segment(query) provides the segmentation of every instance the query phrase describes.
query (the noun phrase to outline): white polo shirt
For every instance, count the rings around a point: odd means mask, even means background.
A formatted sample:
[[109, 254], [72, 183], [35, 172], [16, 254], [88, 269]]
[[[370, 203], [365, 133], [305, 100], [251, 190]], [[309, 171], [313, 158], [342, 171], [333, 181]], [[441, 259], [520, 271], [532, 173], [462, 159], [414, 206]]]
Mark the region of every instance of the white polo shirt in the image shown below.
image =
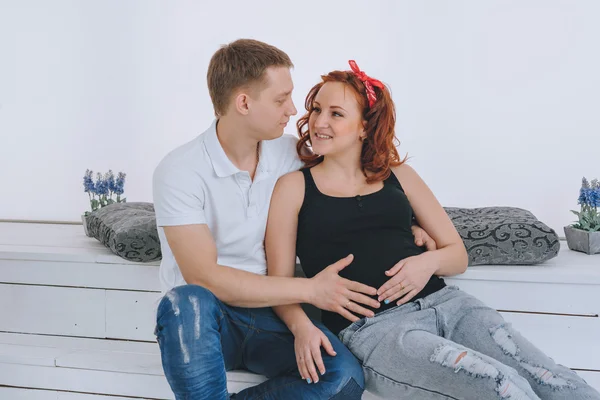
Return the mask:
[[264, 247], [264, 238], [271, 195], [278, 178], [287, 173], [298, 169], [303, 165], [296, 153], [297, 138], [288, 134], [276, 139], [261, 142], [259, 162], [253, 182], [248, 172], [239, 170], [227, 157], [216, 135], [216, 120], [206, 131], [191, 141], [170, 152], [158, 165], [153, 176], [153, 198], [162, 253], [162, 261], [160, 267], [160, 281], [163, 294], [174, 287], [186, 284], [167, 242], [163, 227], [193, 224], [207, 224], [216, 242], [219, 264], [259, 274], [266, 274], [266, 259]]

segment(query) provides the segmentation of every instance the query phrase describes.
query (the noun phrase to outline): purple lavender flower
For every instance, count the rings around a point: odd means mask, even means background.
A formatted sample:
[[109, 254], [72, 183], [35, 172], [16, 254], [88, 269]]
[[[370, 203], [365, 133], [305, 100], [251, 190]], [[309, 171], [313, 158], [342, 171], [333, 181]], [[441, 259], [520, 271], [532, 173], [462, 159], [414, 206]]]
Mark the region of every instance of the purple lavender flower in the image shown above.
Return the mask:
[[107, 183], [103, 178], [102, 174], [98, 173], [97, 172], [96, 178], [95, 189], [95, 193], [99, 196], [108, 194], [108, 187]]
[[119, 172], [116, 179], [113, 192], [119, 196], [123, 194], [124, 192], [124, 186], [125, 182], [126, 174], [122, 172]]
[[584, 176], [582, 179], [582, 188], [586, 189], [590, 188], [590, 185], [588, 181]]
[[108, 190], [110, 192], [115, 192], [115, 178], [114, 174], [112, 170], [110, 170], [105, 174], [104, 179], [106, 181]]
[[84, 192], [89, 193], [95, 193], [95, 187], [92, 176], [94, 172], [88, 169], [87, 169], [83, 178], [83, 180]]
[[588, 207], [593, 205], [591, 205], [592, 199], [592, 193], [593, 189], [591, 188], [589, 183], [585, 177], [583, 178], [582, 179], [582, 185], [580, 189], [578, 200], [578, 204], [582, 205], [584, 207]]
[[591, 181], [590, 196], [590, 202], [591, 206], [596, 208], [600, 207], [600, 183], [598, 179], [594, 179]]
[[581, 206], [581, 212], [573, 211], [578, 217], [578, 222], [572, 225], [576, 228], [586, 231], [595, 232], [600, 232], [600, 210], [597, 209], [600, 207], [600, 184], [598, 179], [593, 179], [590, 184], [585, 177], [582, 180], [582, 184], [579, 195], [578, 202]]
[[582, 187], [579, 194], [578, 200], [578, 204], [584, 206], [589, 206], [590, 204], [590, 189]]

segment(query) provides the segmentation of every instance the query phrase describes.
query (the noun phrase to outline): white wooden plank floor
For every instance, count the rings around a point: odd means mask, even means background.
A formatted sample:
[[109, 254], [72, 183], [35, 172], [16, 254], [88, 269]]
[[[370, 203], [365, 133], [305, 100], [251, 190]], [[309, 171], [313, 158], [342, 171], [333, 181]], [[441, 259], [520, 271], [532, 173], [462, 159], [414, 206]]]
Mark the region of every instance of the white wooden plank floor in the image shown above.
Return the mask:
[[[110, 396], [94, 395], [79, 393], [73, 393], [42, 390], [28, 389], [4, 387], [0, 387], [0, 399], [11, 400], [132, 400], [132, 397], [122, 397]], [[136, 398], [136, 400], [140, 400], [142, 398]]]
[[[0, 337], [0, 385], [15, 386], [22, 388], [48, 389], [51, 393], [29, 392], [19, 395], [24, 396], [47, 396], [40, 399], [52, 398], [52, 391], [70, 391], [86, 393], [99, 393], [115, 396], [129, 396], [156, 399], [172, 399], [173, 397], [162, 371], [159, 349], [157, 344], [37, 335], [27, 335], [3, 333]], [[228, 389], [233, 392], [264, 381], [264, 377], [242, 371], [233, 371], [228, 373]]]
[[[7, 334], [1, 334], [0, 339], [0, 385], [5, 385], [44, 389], [50, 392], [29, 392], [18, 394], [25, 399], [35, 399], [58, 398], [53, 391], [72, 391], [86, 393], [101, 393], [113, 396], [130, 396], [154, 399], [169, 399], [173, 398], [162, 372], [157, 344], [73, 338], [59, 338], [50, 336]], [[261, 382], [264, 378], [253, 374], [235, 371], [228, 373], [229, 391], [236, 391]], [[580, 371], [581, 376], [592, 384], [600, 388], [600, 372]], [[89, 399], [81, 394], [70, 394], [74, 398]]]

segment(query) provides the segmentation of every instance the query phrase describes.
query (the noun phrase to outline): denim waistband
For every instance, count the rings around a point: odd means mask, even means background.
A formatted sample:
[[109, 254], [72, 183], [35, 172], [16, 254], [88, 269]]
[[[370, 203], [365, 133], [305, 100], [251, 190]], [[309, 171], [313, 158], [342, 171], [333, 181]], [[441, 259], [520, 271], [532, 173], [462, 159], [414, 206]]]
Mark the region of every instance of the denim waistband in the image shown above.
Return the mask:
[[365, 317], [353, 323], [346, 328], [339, 332], [338, 336], [344, 343], [344, 337], [349, 337], [366, 324], [374, 322], [396, 312], [412, 312], [429, 307], [437, 302], [442, 297], [446, 295], [451, 291], [460, 290], [456, 285], [449, 285], [423, 298], [418, 299], [399, 306], [394, 307], [377, 314], [371, 318]]

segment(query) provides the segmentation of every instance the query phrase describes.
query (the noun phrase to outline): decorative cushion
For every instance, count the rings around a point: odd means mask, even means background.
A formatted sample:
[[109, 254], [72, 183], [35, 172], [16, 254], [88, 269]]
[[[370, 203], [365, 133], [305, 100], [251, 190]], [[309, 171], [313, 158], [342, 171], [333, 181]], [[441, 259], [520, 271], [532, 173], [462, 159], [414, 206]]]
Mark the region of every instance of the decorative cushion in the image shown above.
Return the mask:
[[[498, 207], [468, 208], [444, 207], [464, 242], [469, 258], [469, 266], [480, 265], [530, 265], [542, 263], [556, 256], [560, 248], [560, 243], [556, 232], [538, 219], [529, 211], [513, 207]], [[87, 216], [88, 229], [92, 237], [96, 238], [115, 254], [129, 261], [144, 262], [160, 260], [162, 256], [157, 229], [153, 203], [116, 203], [102, 208]]]
[[114, 203], [104, 207], [90, 214], [86, 219], [89, 233], [111, 250], [115, 254], [129, 261], [146, 262], [158, 260], [162, 257], [155, 216], [153, 203], [132, 203]]
[[555, 231], [540, 221], [530, 212], [521, 208], [506, 207], [462, 208], [444, 207], [463, 240], [469, 256], [469, 266], [478, 265], [531, 265], [541, 263], [555, 257], [560, 249], [559, 239]]

